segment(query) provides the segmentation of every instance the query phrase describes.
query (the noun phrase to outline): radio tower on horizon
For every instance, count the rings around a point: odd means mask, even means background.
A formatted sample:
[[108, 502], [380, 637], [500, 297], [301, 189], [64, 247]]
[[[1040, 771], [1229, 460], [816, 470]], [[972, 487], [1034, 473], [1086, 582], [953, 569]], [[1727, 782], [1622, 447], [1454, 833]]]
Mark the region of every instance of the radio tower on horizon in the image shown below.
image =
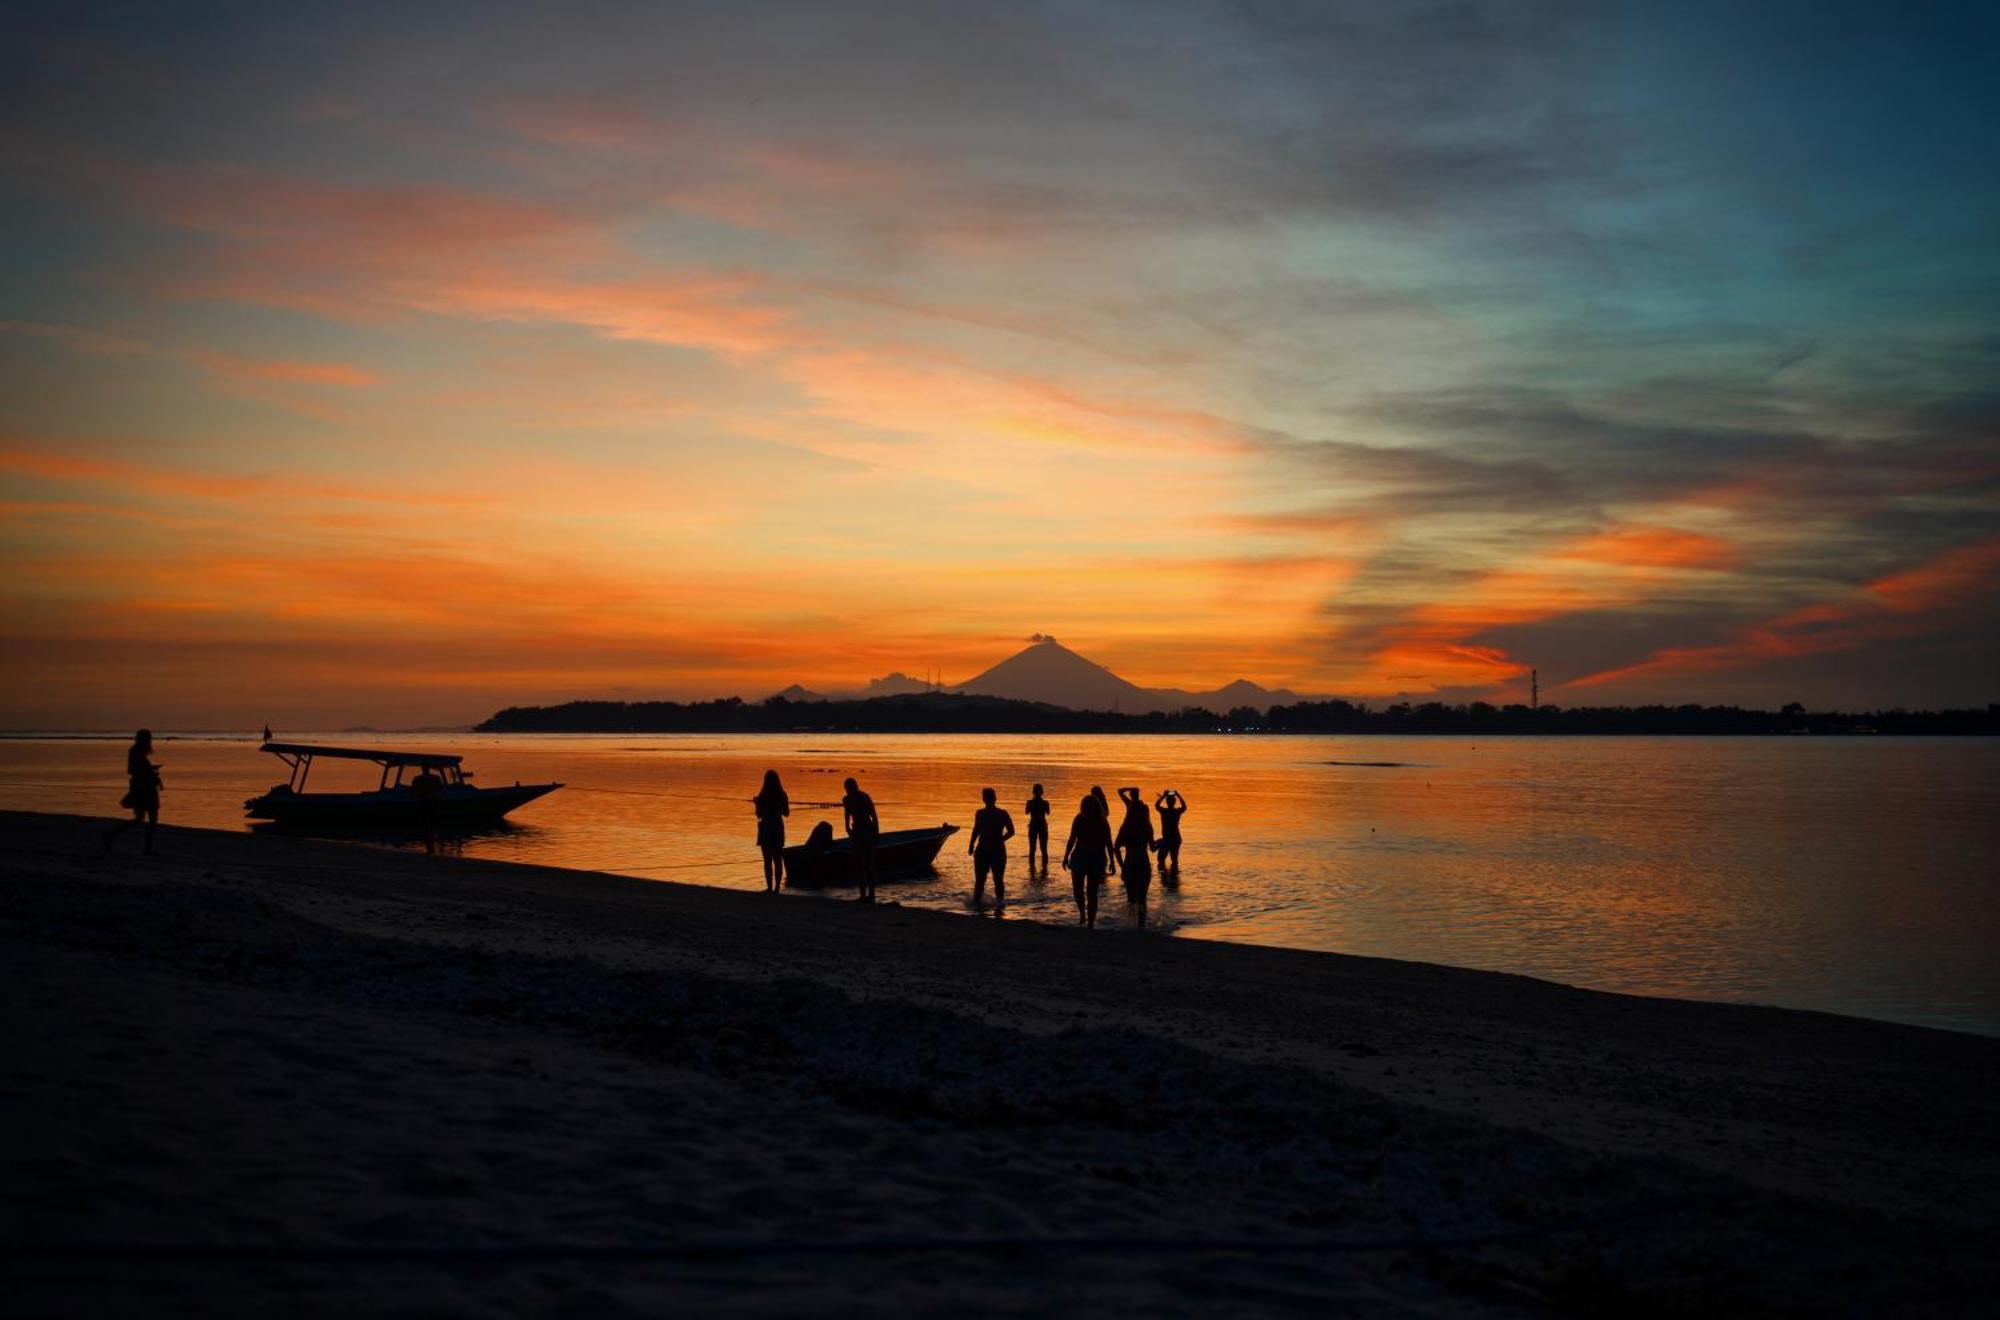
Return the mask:
[[1531, 669], [1531, 710], [1539, 710], [1539, 690], [1538, 669]]

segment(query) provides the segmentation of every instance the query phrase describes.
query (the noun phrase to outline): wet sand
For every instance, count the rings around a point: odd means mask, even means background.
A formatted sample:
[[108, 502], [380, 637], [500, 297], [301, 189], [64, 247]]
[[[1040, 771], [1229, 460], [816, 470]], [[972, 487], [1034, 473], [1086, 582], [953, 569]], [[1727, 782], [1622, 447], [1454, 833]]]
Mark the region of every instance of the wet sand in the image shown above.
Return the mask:
[[158, 858], [139, 859], [136, 830], [107, 858], [88, 818], [0, 813], [0, 950], [4, 950], [4, 1292], [14, 1314], [455, 1312], [635, 1314], [679, 1306], [719, 1312], [1317, 1310], [1339, 1304], [1392, 1313], [1983, 1312], [2000, 1277], [2000, 1041], [1795, 1011], [1630, 998], [1464, 969], [989, 920], [220, 832], [163, 829]]

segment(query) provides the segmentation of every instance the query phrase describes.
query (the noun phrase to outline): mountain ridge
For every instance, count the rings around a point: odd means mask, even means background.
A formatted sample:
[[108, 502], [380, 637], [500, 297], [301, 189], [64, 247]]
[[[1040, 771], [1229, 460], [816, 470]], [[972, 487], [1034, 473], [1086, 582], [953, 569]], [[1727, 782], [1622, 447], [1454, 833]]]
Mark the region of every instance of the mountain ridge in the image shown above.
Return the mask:
[[1203, 707], [1222, 713], [1247, 706], [1264, 713], [1272, 706], [1314, 699], [1286, 689], [1268, 689], [1250, 680], [1240, 678], [1211, 691], [1142, 687], [1067, 647], [1052, 636], [1038, 634], [1021, 650], [958, 685], [931, 685], [900, 671], [872, 680], [860, 691], [795, 696], [806, 691], [795, 683], [780, 694], [791, 700], [840, 700], [928, 692], [942, 692], [997, 697], [1054, 706], [1073, 711], [1097, 711], [1141, 714]]

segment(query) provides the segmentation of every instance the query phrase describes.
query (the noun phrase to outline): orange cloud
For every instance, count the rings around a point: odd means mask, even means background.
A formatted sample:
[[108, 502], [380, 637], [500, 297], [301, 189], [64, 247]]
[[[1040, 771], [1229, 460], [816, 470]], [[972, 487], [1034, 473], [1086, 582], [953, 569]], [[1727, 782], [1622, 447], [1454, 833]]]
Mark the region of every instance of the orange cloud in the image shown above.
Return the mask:
[[1866, 589], [1886, 607], [1900, 613], [1925, 613], [1943, 609], [1993, 589], [1996, 576], [2000, 576], [2000, 536], [1952, 549], [1922, 564], [1872, 581]]
[[1554, 558], [1639, 567], [1723, 569], [1734, 567], [1742, 558], [1736, 545], [1712, 536], [1665, 527], [1630, 524], [1609, 527], [1556, 549]]
[[0, 322], [0, 332], [28, 336], [63, 345], [73, 351], [96, 356], [138, 356], [179, 361], [195, 365], [215, 375], [236, 379], [356, 388], [377, 384], [380, 379], [375, 373], [348, 363], [253, 358], [215, 351], [178, 349], [131, 336], [113, 334], [86, 327], [13, 321]]
[[218, 374], [234, 378], [348, 388], [360, 388], [380, 383], [380, 376], [363, 368], [345, 363], [243, 358], [235, 355], [210, 352], [199, 352], [191, 355], [194, 361]]
[[1919, 565], [1874, 580], [1835, 600], [1819, 602], [1795, 609], [1748, 629], [1734, 641], [1705, 647], [1663, 649], [1640, 663], [1571, 680], [1567, 687], [1593, 687], [1636, 679], [1731, 670], [1779, 659], [1846, 650], [1927, 630], [1940, 614], [1995, 589], [1995, 578], [2000, 575], [2000, 536], [1949, 550]]
[[1527, 673], [1529, 667], [1496, 648], [1471, 641], [1492, 629], [1534, 623], [1571, 614], [1628, 607], [1643, 600], [1659, 586], [1686, 572], [1723, 570], [1737, 563], [1741, 555], [1732, 543], [1710, 536], [1647, 524], [1617, 524], [1557, 544], [1530, 557], [1530, 566], [1481, 574], [1449, 598], [1410, 609], [1384, 631], [1387, 642], [1372, 653], [1360, 684], [1372, 691], [1499, 684]]
[[468, 278], [447, 277], [427, 287], [407, 291], [409, 305], [431, 312], [479, 319], [562, 323], [591, 329], [611, 339], [710, 349], [733, 355], [764, 353], [799, 341], [787, 310], [747, 300], [758, 286], [746, 278], [700, 275], [671, 279], [584, 283], [532, 275], [483, 272]]
[[266, 504], [276, 500], [329, 500], [366, 502], [420, 508], [461, 508], [480, 502], [463, 496], [387, 486], [271, 475], [231, 475], [59, 452], [13, 437], [0, 437], [0, 469], [38, 479], [186, 498]]

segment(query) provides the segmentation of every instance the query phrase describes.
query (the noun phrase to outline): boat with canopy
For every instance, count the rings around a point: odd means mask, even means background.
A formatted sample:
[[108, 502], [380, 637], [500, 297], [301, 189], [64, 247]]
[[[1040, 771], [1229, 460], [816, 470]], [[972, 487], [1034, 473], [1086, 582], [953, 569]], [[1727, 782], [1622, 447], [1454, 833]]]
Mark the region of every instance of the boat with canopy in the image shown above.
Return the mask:
[[[492, 825], [515, 808], [564, 786], [560, 782], [493, 787], [475, 786], [457, 754], [267, 742], [259, 749], [284, 761], [291, 771], [288, 781], [245, 801], [246, 815], [286, 827], [331, 830], [358, 829], [421, 832], [432, 829]], [[306, 785], [314, 763], [321, 758], [372, 762], [381, 768], [379, 783], [373, 790], [309, 792]]]

